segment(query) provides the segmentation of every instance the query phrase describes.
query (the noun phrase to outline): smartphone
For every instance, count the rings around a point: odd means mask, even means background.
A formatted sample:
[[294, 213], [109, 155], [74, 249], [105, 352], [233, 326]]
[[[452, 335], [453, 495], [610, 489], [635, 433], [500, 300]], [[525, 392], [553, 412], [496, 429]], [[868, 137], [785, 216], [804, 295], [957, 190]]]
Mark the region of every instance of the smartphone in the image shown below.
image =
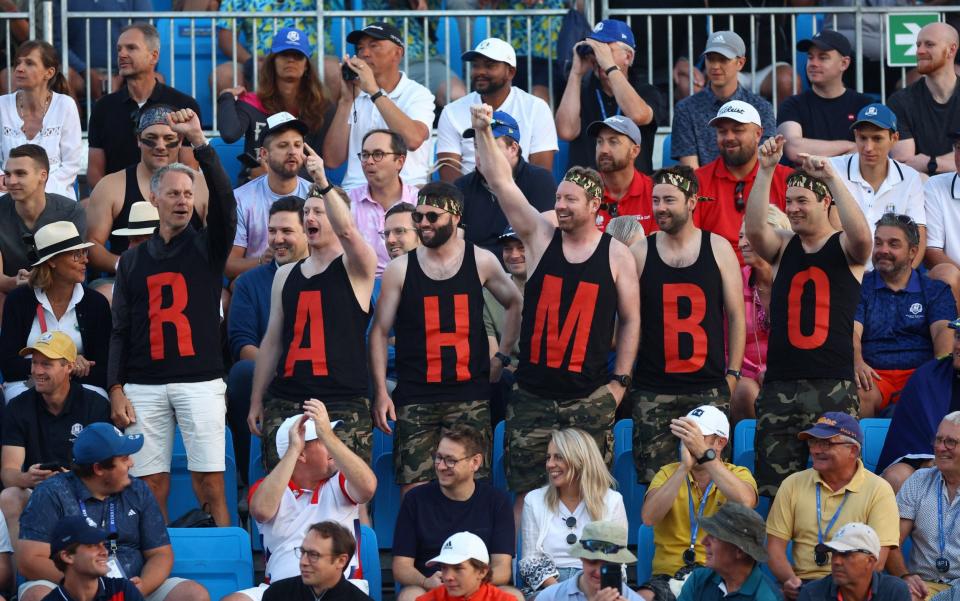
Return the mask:
[[52, 471], [57, 471], [61, 470], [62, 466], [59, 462], [48, 462], [46, 463], [42, 463], [37, 467], [41, 470]]
[[358, 79], [359, 75], [346, 64], [344, 63], [341, 67], [341, 73], [343, 81], [349, 81], [353, 80]]
[[621, 593], [622, 589], [622, 572], [620, 564], [608, 563], [604, 562], [601, 566], [600, 571], [600, 590], [610, 587]]

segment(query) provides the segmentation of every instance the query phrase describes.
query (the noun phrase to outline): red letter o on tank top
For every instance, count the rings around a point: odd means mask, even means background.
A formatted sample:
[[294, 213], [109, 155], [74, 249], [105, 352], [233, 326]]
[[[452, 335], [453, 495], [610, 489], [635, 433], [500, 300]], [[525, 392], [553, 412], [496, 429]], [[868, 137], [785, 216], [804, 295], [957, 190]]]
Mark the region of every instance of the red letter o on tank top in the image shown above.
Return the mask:
[[[828, 277], [822, 269], [815, 267], [811, 267], [796, 274], [791, 281], [788, 297], [788, 312], [787, 325], [788, 339], [791, 345], [802, 350], [811, 350], [820, 347], [826, 340], [829, 334], [830, 316], [830, 285]], [[808, 284], [812, 286], [813, 308], [814, 312], [813, 319], [814, 324], [813, 331], [808, 334], [804, 333], [801, 328], [801, 319], [804, 312], [810, 310], [810, 304], [803, 306], [802, 300], [804, 289]]]

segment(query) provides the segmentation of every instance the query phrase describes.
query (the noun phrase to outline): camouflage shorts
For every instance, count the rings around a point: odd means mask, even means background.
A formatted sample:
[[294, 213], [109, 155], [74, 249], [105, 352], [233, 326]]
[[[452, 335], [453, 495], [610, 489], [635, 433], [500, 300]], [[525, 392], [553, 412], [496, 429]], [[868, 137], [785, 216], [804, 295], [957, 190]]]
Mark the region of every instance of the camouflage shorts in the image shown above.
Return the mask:
[[519, 387], [514, 391], [506, 412], [505, 435], [505, 469], [509, 489], [516, 493], [526, 493], [546, 483], [545, 458], [553, 430], [576, 427], [592, 435], [609, 467], [612, 459], [612, 430], [616, 401], [607, 386], [603, 385], [586, 398], [561, 400], [539, 397]]
[[[334, 430], [347, 447], [369, 464], [371, 459], [372, 441], [372, 423], [369, 400], [363, 397], [357, 397], [353, 399], [338, 401], [324, 401], [330, 420], [343, 420]], [[262, 456], [265, 469], [269, 472], [278, 464], [279, 458], [276, 448], [276, 433], [283, 421], [289, 417], [303, 413], [302, 402], [273, 397], [265, 401], [262, 429]]]
[[476, 473], [476, 478], [489, 478], [490, 474], [492, 438], [490, 423], [489, 400], [476, 400], [413, 404], [396, 407], [397, 419], [395, 423], [393, 442], [395, 475], [397, 484], [410, 484], [432, 480], [435, 476], [433, 458], [444, 429], [459, 423], [468, 425], [478, 430], [486, 440], [483, 467]]
[[779, 484], [787, 476], [806, 468], [809, 454], [806, 443], [797, 438], [798, 433], [812, 426], [816, 419], [825, 412], [836, 411], [858, 416], [859, 402], [855, 384], [849, 380], [825, 379], [802, 379], [798, 380], [765, 382], [756, 401], [757, 422], [755, 444], [756, 461], [754, 474], [760, 494], [772, 497], [776, 494]]
[[[629, 401], [633, 406], [633, 436], [632, 447], [638, 482], [648, 484], [662, 466], [679, 461], [679, 440], [669, 429], [671, 420], [678, 418], [703, 405], [715, 406], [725, 413], [729, 414], [729, 390], [725, 387], [718, 387], [694, 393], [680, 394], [667, 394], [641, 390], [631, 390]], [[729, 444], [725, 451], [726, 456], [728, 452]]]

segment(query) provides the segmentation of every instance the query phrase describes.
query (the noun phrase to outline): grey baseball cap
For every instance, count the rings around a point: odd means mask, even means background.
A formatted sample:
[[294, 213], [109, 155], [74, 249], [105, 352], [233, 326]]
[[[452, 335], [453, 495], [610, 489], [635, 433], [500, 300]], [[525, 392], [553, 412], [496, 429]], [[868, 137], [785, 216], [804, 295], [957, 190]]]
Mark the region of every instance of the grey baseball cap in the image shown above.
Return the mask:
[[620, 115], [616, 115], [607, 118], [602, 121], [596, 121], [590, 124], [587, 129], [587, 134], [592, 137], [596, 137], [602, 127], [607, 127], [630, 138], [636, 145], [641, 145], [642, 141], [641, 133], [639, 128], [633, 120], [627, 117]]
[[746, 48], [744, 40], [734, 31], [716, 31], [709, 38], [705, 49], [703, 55], [710, 53], [718, 53], [730, 59], [743, 56], [746, 56]]

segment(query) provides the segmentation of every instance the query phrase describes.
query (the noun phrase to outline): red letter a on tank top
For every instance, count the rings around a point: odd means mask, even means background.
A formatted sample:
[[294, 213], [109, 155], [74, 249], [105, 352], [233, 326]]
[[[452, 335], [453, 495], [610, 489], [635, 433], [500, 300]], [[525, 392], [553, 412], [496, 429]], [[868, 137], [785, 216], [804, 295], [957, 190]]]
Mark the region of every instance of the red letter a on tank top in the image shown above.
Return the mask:
[[560, 368], [570, 346], [571, 337], [574, 339], [567, 370], [574, 373], [581, 373], [592, 325], [599, 289], [598, 283], [579, 282], [561, 329], [559, 323], [563, 280], [559, 277], [545, 274], [537, 307], [530, 349], [530, 362], [536, 364], [541, 362], [541, 350], [544, 334], [546, 334], [546, 366], [553, 368]]
[[[149, 328], [151, 360], [163, 360], [165, 356], [163, 325], [170, 322], [175, 328], [179, 356], [184, 357], [195, 356], [195, 351], [192, 342], [192, 331], [189, 321], [183, 312], [188, 303], [188, 291], [183, 274], [172, 272], [166, 272], [147, 276]], [[170, 307], [162, 307], [164, 288], [170, 289], [171, 301]]]
[[[665, 371], [669, 373], [693, 373], [702, 368], [705, 363], [707, 355], [707, 335], [701, 324], [706, 312], [706, 300], [703, 290], [695, 284], [683, 283], [679, 284], [663, 284], [663, 320]], [[680, 334], [689, 334], [693, 341], [693, 352], [688, 358], [679, 357]], [[691, 311], [688, 317], [681, 318], [679, 311], [679, 298], [687, 298], [691, 305]]]
[[469, 299], [467, 294], [455, 294], [453, 298], [453, 306], [455, 328], [453, 332], [440, 332], [439, 297], [435, 296], [424, 297], [424, 318], [426, 338], [427, 382], [438, 383], [442, 381], [442, 347], [454, 347], [456, 358], [456, 381], [465, 381], [471, 378], [469, 367], [470, 351], [469, 336], [470, 332], [469, 311]]
[[[292, 377], [295, 365], [298, 361], [307, 361], [311, 363], [313, 376], [328, 376], [328, 371], [325, 350], [325, 338], [322, 305], [322, 295], [320, 291], [301, 291], [299, 296], [295, 315], [294, 332], [292, 340], [288, 350], [284, 366], [284, 377]], [[305, 329], [309, 325], [310, 346], [302, 347]]]
[[[791, 281], [788, 297], [788, 316], [787, 327], [789, 344], [801, 350], [810, 350], [818, 348], [826, 341], [829, 332], [830, 310], [830, 286], [828, 277], [824, 271], [816, 267], [811, 267], [796, 274]], [[805, 335], [801, 329], [801, 318], [804, 311], [809, 311], [811, 305], [803, 306], [804, 289], [809, 286], [807, 294], [812, 295], [813, 321], [813, 331]]]

